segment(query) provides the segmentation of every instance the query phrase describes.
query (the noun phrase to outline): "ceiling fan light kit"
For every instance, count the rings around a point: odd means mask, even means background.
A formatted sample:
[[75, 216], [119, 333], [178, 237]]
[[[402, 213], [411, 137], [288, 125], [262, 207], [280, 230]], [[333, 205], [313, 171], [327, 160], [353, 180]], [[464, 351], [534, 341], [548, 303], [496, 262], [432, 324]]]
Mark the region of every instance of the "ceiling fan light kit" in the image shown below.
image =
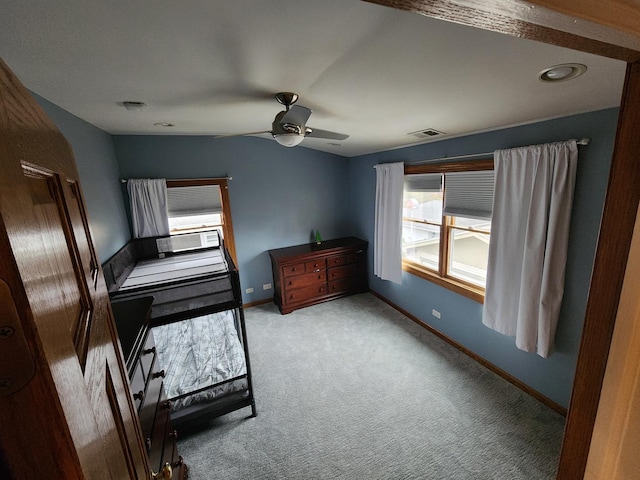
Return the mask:
[[300, 134], [294, 133], [280, 133], [278, 134], [273, 134], [274, 139], [281, 145], [287, 147], [292, 147], [296, 146], [301, 143], [305, 136]]
[[[237, 135], [252, 135], [259, 133], [270, 133], [279, 144], [286, 147], [293, 147], [299, 145], [307, 136], [326, 139], [341, 140], [348, 138], [348, 135], [323, 130], [315, 129], [308, 127], [306, 123], [312, 112], [309, 108], [302, 106], [294, 105], [299, 98], [298, 94], [291, 92], [282, 92], [275, 94], [275, 99], [281, 104], [285, 106], [285, 110], [278, 113], [272, 123], [272, 128], [270, 131], [246, 133]], [[236, 135], [223, 135], [218, 137], [227, 137]]]

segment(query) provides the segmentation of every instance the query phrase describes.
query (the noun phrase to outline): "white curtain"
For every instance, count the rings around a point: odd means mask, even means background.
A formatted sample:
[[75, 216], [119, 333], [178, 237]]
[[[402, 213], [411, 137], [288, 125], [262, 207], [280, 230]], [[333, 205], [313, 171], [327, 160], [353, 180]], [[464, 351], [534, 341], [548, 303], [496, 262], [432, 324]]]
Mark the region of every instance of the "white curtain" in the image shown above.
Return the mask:
[[167, 191], [165, 179], [130, 179], [127, 183], [127, 189], [129, 194], [133, 232], [133, 238], [164, 236], [169, 235], [168, 213], [167, 206]]
[[569, 228], [577, 164], [577, 142], [573, 141], [496, 151], [494, 155], [495, 187], [485, 300], [483, 310], [483, 323], [492, 329], [515, 338], [516, 347], [528, 352], [535, 352], [546, 359], [552, 350], [563, 293]]
[[401, 249], [402, 227], [402, 207], [404, 176], [404, 163], [398, 163], [380, 164], [376, 165], [376, 193], [375, 218], [374, 267], [374, 274], [382, 279], [402, 284], [402, 256]]

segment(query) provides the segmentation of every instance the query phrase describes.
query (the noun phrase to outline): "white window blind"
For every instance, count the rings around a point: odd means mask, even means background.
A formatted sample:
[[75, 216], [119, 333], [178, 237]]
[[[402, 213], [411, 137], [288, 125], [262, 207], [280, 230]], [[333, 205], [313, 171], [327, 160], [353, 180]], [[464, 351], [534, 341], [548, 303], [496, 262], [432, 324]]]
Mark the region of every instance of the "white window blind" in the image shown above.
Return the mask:
[[437, 192], [441, 190], [442, 182], [442, 174], [438, 173], [431, 173], [429, 174], [419, 174], [405, 175], [404, 180], [404, 190], [408, 192]]
[[169, 217], [180, 217], [205, 214], [218, 213], [222, 212], [220, 189], [218, 185], [203, 185], [199, 186], [177, 187], [167, 188], [168, 208]]
[[453, 216], [459, 216], [482, 219], [490, 219], [492, 211], [494, 186], [494, 174], [493, 170], [488, 170], [484, 171], [454, 172], [445, 174], [444, 215]]

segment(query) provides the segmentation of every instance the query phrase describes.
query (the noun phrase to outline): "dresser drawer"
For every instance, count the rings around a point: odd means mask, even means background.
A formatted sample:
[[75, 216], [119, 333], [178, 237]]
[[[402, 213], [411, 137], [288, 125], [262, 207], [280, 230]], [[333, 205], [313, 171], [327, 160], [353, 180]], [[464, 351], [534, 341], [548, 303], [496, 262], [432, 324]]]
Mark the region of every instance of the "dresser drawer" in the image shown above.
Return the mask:
[[[147, 388], [145, 393], [144, 398], [139, 414], [141, 425], [145, 438], [150, 437], [153, 426], [156, 410], [161, 394], [163, 394], [163, 378], [156, 374], [158, 374], [157, 362], [154, 362], [154, 373], [152, 373], [150, 380], [147, 384]], [[155, 372], [157, 378], [153, 378]]]
[[326, 267], [326, 261], [325, 257], [320, 259], [316, 259], [309, 261], [305, 262], [305, 272], [307, 273], [323, 271]]
[[363, 292], [367, 290], [367, 279], [361, 276], [354, 276], [352, 277], [341, 278], [333, 281], [328, 282], [328, 290], [330, 294], [349, 293]]
[[326, 260], [323, 258], [319, 259], [316, 259], [304, 262], [286, 265], [282, 267], [282, 274], [283, 278], [323, 271], [326, 267]]
[[342, 255], [337, 255], [331, 256], [327, 258], [327, 264], [328, 268], [347, 264], [350, 260], [350, 256], [347, 254], [340, 254]]
[[149, 332], [144, 346], [140, 355], [140, 362], [142, 365], [142, 370], [145, 381], [147, 381], [154, 361], [156, 356], [156, 350], [154, 340], [151, 332]]
[[356, 263], [357, 264], [350, 264], [329, 269], [328, 274], [328, 281], [336, 280], [342, 278], [360, 275], [365, 272], [365, 265]]
[[130, 379], [130, 385], [136, 411], [139, 411], [141, 407], [144, 400], [145, 394], [146, 385], [145, 378], [143, 372], [143, 367], [140, 361], [136, 361], [136, 366], [132, 375]]
[[300, 275], [305, 273], [305, 263], [303, 262], [294, 264], [286, 265], [282, 267], [282, 276], [285, 277]]
[[152, 468], [154, 472], [158, 472], [166, 462], [172, 463], [173, 447], [169, 439], [169, 433], [173, 434], [173, 430], [170, 428], [169, 415], [170, 409], [167, 403], [166, 397], [164, 393], [164, 389], [162, 389], [162, 393], [157, 402], [157, 407], [153, 424], [153, 428], [147, 440], [149, 451], [149, 457]]
[[285, 293], [287, 303], [293, 303], [302, 302], [314, 298], [326, 295], [327, 293], [327, 286], [326, 282], [321, 284], [289, 291]]
[[326, 273], [323, 269], [323, 271], [300, 275], [293, 277], [289, 277], [284, 280], [284, 287], [287, 292], [293, 289], [297, 289], [319, 283], [323, 283], [326, 282]]
[[365, 258], [365, 254], [363, 249], [359, 249], [354, 251], [328, 257], [327, 260], [327, 264], [328, 268], [343, 265], [361, 262], [364, 262]]

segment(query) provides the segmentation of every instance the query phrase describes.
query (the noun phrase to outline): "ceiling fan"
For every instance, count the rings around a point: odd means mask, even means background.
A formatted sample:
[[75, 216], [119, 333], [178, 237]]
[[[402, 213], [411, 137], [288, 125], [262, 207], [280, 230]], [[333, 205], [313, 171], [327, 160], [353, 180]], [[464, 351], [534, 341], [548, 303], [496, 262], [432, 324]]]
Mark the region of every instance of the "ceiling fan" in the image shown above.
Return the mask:
[[305, 137], [321, 138], [335, 140], [343, 140], [349, 137], [348, 135], [312, 128], [306, 125], [306, 123], [312, 112], [309, 108], [295, 104], [300, 96], [291, 92], [281, 92], [274, 95], [275, 99], [281, 104], [285, 106], [285, 110], [278, 113], [272, 123], [272, 129], [268, 131], [252, 132], [234, 135], [222, 135], [217, 138], [224, 137], [242, 135], [253, 135], [257, 134], [270, 133], [279, 144], [288, 147], [292, 147], [300, 144]]

